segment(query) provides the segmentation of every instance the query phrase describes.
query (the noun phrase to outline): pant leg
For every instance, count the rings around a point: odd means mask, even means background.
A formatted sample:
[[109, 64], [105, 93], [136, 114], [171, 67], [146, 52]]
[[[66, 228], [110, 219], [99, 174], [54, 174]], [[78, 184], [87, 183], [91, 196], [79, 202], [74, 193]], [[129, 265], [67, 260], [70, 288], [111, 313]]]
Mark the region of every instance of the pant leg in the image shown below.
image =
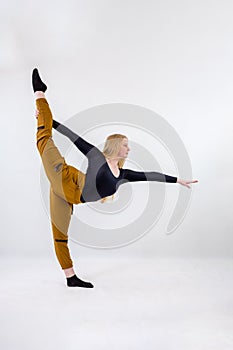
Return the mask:
[[45, 147], [48, 139], [52, 136], [52, 127], [53, 121], [52, 114], [47, 101], [45, 98], [40, 98], [36, 100], [36, 106], [39, 113], [38, 112], [37, 125], [37, 147], [39, 151], [41, 156], [42, 156]]
[[[68, 230], [72, 212], [73, 206], [66, 198], [63, 187], [63, 170], [65, 167], [65, 175], [66, 187], [69, 188], [70, 181], [69, 180], [70, 175], [69, 172], [69, 168], [52, 140], [52, 125], [53, 121], [51, 112], [47, 101], [43, 98], [35, 100], [39, 112], [38, 117], [37, 140], [37, 147], [41, 156], [44, 169], [50, 183], [50, 212], [54, 243], [55, 251], [57, 258], [63, 270], [64, 269], [69, 268], [73, 266], [68, 247]], [[72, 192], [72, 183], [70, 192]]]
[[[52, 114], [47, 101], [44, 97], [36, 100], [36, 104], [39, 112], [38, 117], [37, 140], [37, 147], [41, 156], [42, 161], [46, 175], [55, 193], [66, 199], [63, 186], [63, 173], [62, 171], [64, 167], [67, 167], [64, 157], [63, 158], [58, 149], [55, 145], [52, 139], [52, 125], [53, 121]], [[70, 173], [65, 171], [67, 177]], [[69, 184], [69, 179], [65, 182]], [[69, 188], [69, 186], [66, 187]]]
[[37, 147], [40, 153], [45, 172], [54, 192], [69, 203], [78, 204], [80, 201], [81, 187], [83, 187], [85, 176], [82, 172], [75, 168], [66, 164], [64, 157], [60, 153], [53, 140], [52, 139], [52, 128], [53, 120], [51, 111], [49, 107], [48, 103], [45, 98], [41, 98], [36, 100], [36, 104], [39, 112], [38, 117], [37, 140]]
[[52, 227], [54, 243], [55, 251], [56, 255], [62, 269], [72, 268], [73, 264], [68, 247], [68, 230], [72, 212], [73, 210], [73, 205], [67, 202], [63, 199], [54, 193], [53, 189], [50, 187], [50, 212]]

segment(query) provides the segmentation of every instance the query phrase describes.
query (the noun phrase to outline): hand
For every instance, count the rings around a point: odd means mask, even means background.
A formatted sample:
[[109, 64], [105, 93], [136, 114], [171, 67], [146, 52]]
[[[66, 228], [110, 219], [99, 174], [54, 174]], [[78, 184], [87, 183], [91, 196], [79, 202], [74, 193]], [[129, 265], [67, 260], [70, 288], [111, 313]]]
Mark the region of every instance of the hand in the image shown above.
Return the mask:
[[188, 185], [191, 183], [197, 183], [198, 181], [199, 180], [194, 180], [186, 181], [188, 180], [177, 179], [177, 183], [178, 183], [189, 188], [190, 188], [192, 187]]
[[39, 112], [36, 108], [35, 113], [35, 117], [38, 118]]

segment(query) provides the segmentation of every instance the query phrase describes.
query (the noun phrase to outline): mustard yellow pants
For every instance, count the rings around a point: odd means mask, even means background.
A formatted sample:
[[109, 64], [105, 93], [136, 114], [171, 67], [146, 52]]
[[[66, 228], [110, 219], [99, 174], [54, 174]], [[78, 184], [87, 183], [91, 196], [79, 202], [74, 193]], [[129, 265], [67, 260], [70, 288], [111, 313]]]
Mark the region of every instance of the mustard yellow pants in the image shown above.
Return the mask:
[[67, 164], [52, 140], [52, 122], [53, 124], [52, 114], [47, 101], [45, 98], [40, 98], [36, 100], [36, 104], [38, 112], [37, 141], [37, 147], [41, 157], [45, 172], [50, 183], [50, 213], [52, 228], [55, 250], [56, 255], [62, 269], [72, 268], [73, 264], [68, 247], [68, 230], [73, 210], [73, 204], [77, 204], [81, 203], [80, 198], [85, 181], [85, 174], [79, 170]]

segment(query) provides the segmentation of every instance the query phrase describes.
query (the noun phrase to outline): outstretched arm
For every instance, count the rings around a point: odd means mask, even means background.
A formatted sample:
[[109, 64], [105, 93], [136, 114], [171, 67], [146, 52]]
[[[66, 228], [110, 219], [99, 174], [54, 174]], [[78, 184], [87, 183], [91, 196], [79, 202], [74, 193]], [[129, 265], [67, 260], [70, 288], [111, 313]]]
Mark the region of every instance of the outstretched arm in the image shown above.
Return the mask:
[[[81, 137], [75, 133], [67, 127], [53, 119], [53, 128], [55, 129], [62, 134], [70, 139], [83, 154], [88, 157], [88, 153], [93, 156], [96, 152], [102, 154], [98, 148], [93, 145], [89, 143]], [[92, 151], [90, 154], [89, 152], [92, 150]]]
[[198, 180], [184, 180], [168, 175], [158, 172], [141, 172], [135, 171], [128, 169], [123, 169], [124, 173], [124, 179], [125, 179], [131, 182], [138, 181], [154, 181], [163, 182], [174, 183], [178, 183], [189, 188], [190, 188], [189, 184], [198, 182]]
[[148, 171], [144, 172], [135, 171], [128, 169], [123, 169], [124, 173], [124, 179], [126, 179], [131, 182], [140, 181], [149, 181], [168, 182], [173, 183], [177, 182], [177, 177], [175, 177], [158, 172], [150, 171], [149, 173]]

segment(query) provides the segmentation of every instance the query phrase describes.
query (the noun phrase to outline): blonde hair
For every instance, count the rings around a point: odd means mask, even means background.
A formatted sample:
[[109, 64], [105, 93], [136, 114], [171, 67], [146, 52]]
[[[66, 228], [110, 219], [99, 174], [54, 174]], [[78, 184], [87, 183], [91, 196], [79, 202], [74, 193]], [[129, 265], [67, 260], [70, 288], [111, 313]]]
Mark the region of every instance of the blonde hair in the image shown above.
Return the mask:
[[[123, 139], [126, 138], [126, 139], [128, 138], [124, 135], [120, 134], [110, 134], [105, 141], [104, 147], [102, 152], [106, 159], [107, 158], [112, 158], [117, 156], [119, 152], [121, 145]], [[125, 162], [125, 160], [126, 159], [122, 158], [118, 160], [118, 167], [119, 169], [122, 168]], [[111, 197], [113, 201], [114, 195], [111, 196], [105, 197], [100, 200], [101, 203], [104, 203], [107, 199]]]

